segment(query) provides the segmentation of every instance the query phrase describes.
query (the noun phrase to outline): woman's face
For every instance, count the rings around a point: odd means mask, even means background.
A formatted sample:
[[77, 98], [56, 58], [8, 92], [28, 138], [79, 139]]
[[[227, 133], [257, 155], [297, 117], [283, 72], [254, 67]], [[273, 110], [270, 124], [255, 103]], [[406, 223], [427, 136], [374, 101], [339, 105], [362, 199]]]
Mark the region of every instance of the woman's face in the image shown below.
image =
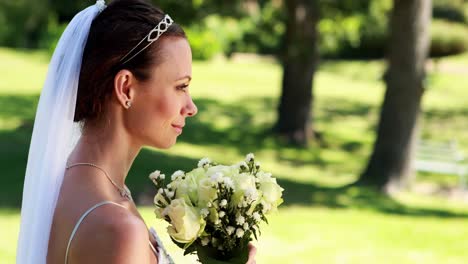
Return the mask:
[[187, 40], [179, 37], [171, 37], [161, 39], [161, 53], [163, 57], [162, 62], [152, 69], [150, 80], [138, 84], [132, 104], [128, 111], [127, 119], [128, 129], [139, 140], [139, 144], [152, 146], [159, 148], [168, 148], [175, 144], [177, 138], [182, 132], [187, 117], [194, 116], [197, 112], [197, 108], [193, 102], [189, 92], [189, 87], [192, 71], [191, 67], [192, 61], [191, 49]]

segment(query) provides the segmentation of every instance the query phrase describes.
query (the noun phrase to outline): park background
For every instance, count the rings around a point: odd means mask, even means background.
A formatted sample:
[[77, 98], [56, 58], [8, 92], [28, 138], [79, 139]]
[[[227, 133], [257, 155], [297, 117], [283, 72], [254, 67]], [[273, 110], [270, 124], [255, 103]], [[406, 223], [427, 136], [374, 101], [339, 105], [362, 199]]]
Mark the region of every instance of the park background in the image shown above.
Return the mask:
[[[468, 0], [362, 0], [348, 1], [320, 0], [222, 1], [208, 0], [174, 1], [153, 1], [184, 26], [192, 46], [194, 59], [191, 93], [199, 109], [198, 115], [188, 121], [184, 133], [174, 147], [167, 151], [144, 148], [137, 158], [127, 180], [147, 224], [155, 226], [178, 263], [193, 263], [194, 257], [183, 257], [181, 250], [171, 243], [165, 231], [166, 223], [154, 219], [151, 206], [153, 188], [147, 174], [158, 168], [168, 175], [178, 169], [189, 170], [204, 156], [221, 163], [232, 163], [242, 160], [245, 154], [253, 151], [265, 170], [272, 172], [284, 189], [284, 203], [262, 228], [262, 236], [254, 243], [258, 248], [257, 263], [468, 263], [468, 196], [458, 175], [417, 172], [413, 169], [417, 151], [412, 151], [419, 140], [438, 143], [451, 142], [462, 152], [468, 153]], [[47, 70], [47, 65], [59, 36], [75, 13], [94, 2], [63, 0], [0, 0], [0, 263], [14, 263], [19, 224], [22, 188], [35, 111]], [[427, 74], [419, 79], [422, 87], [416, 87], [409, 81], [397, 89], [388, 82], [389, 63], [407, 50], [419, 51], [426, 40], [430, 47], [427, 52], [431, 56], [406, 56], [405, 66], [423, 64]], [[397, 107], [388, 109], [390, 116], [401, 116], [386, 124], [396, 134], [378, 134], [382, 119], [381, 111], [388, 89], [400, 92]], [[419, 118], [405, 126], [397, 123], [412, 115]], [[372, 155], [379, 163], [378, 170], [369, 170]], [[410, 100], [422, 88], [424, 92], [421, 98]], [[405, 142], [404, 146], [394, 147], [393, 142]], [[402, 138], [401, 134], [411, 135], [411, 139]]]

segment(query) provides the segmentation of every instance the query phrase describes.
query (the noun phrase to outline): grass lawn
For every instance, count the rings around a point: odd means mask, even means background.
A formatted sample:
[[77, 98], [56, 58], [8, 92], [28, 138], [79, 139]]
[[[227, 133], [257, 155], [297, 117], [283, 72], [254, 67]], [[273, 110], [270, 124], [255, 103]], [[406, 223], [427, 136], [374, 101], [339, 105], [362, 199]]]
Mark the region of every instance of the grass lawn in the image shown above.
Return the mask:
[[[316, 129], [324, 135], [321, 144], [314, 143], [308, 148], [298, 149], [287, 146], [268, 133], [275, 120], [280, 86], [281, 68], [277, 65], [256, 61], [228, 62], [194, 62], [191, 91], [199, 110], [198, 117], [188, 120], [184, 133], [174, 147], [167, 151], [144, 149], [137, 158], [127, 181], [138, 202], [144, 205], [154, 191], [146, 175], [158, 168], [168, 174], [177, 169], [191, 169], [201, 157], [208, 156], [221, 163], [231, 163], [241, 159], [247, 152], [254, 152], [266, 170], [272, 171], [284, 188], [285, 202], [278, 213], [269, 218], [270, 225], [264, 225], [260, 239], [257, 243], [259, 263], [468, 263], [468, 258], [468, 203], [442, 197], [406, 193], [390, 198], [368, 189], [344, 186], [356, 179], [364, 166], [370, 153], [384, 88], [380, 78], [384, 69], [383, 61], [335, 61], [322, 63], [314, 84]], [[47, 69], [47, 56], [40, 52], [27, 52], [0, 48], [0, 70], [2, 77], [0, 84], [0, 169], [2, 173], [0, 188], [0, 263], [14, 263], [16, 243], [19, 225], [19, 211], [24, 173], [36, 105]], [[430, 74], [423, 104], [422, 137], [431, 140], [445, 140], [456, 139], [463, 150], [468, 153], [467, 90], [468, 76], [452, 68], [468, 67], [468, 55], [439, 60], [441, 64], [450, 65]], [[153, 218], [151, 207], [141, 205], [141, 211], [148, 224], [155, 226], [178, 262], [190, 263], [193, 258], [181, 256], [181, 251], [172, 244], [164, 231], [166, 224]], [[450, 175], [419, 174], [417, 183], [429, 182], [450, 190], [457, 185], [457, 178]]]

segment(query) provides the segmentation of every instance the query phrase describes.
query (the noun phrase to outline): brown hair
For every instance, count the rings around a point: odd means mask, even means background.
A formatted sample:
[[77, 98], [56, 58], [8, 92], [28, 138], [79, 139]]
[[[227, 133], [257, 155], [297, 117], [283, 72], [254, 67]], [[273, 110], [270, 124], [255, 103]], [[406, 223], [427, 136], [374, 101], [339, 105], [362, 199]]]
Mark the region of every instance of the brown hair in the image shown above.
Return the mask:
[[[161, 61], [160, 46], [160, 39], [173, 36], [186, 38], [184, 30], [174, 22], [160, 38], [139, 54], [125, 64], [121, 64], [121, 59], [141, 41], [163, 18], [165, 14], [158, 8], [143, 0], [114, 0], [93, 20], [84, 51], [78, 87], [77, 99], [74, 122], [95, 120], [101, 117], [104, 106], [113, 91], [113, 81], [116, 73], [122, 69], [126, 69], [132, 72], [139, 81], [149, 80], [150, 74], [150, 69]], [[143, 47], [140, 45], [135, 52], [139, 51]]]

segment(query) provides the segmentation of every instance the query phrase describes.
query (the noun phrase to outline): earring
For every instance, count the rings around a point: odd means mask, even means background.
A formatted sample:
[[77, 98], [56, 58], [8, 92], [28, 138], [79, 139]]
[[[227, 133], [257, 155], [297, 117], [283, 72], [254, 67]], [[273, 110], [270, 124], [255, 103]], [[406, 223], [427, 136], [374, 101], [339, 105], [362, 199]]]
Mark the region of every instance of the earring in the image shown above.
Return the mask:
[[131, 106], [131, 101], [126, 101], [126, 103], [125, 104], [127, 108], [130, 108]]

